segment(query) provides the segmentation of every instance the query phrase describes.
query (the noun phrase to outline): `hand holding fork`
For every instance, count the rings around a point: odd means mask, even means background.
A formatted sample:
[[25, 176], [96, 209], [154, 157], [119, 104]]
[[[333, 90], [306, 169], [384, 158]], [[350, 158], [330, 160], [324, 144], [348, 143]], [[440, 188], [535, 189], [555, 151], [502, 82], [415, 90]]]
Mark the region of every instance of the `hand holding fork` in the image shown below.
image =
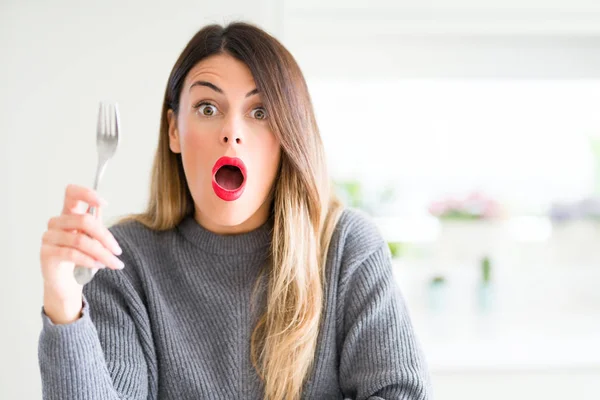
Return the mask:
[[[122, 252], [112, 233], [103, 225], [100, 215], [96, 216], [97, 207], [107, 204], [96, 192], [107, 161], [115, 154], [119, 140], [119, 119], [117, 106], [100, 104], [97, 135], [98, 165], [93, 189], [76, 185], [68, 185], [65, 194], [63, 209], [60, 215], [50, 218], [47, 229], [43, 234], [40, 252], [40, 260], [44, 286], [44, 312], [56, 324], [65, 324], [77, 320], [81, 315], [83, 295], [83, 286], [91, 280], [99, 268], [121, 269], [124, 265], [118, 257]], [[89, 207], [88, 213], [80, 213], [78, 205], [82, 202], [87, 203]]]
[[[107, 163], [114, 155], [117, 149], [119, 141], [119, 116], [117, 104], [105, 104], [101, 103], [98, 116], [96, 141], [98, 157], [98, 163], [93, 188], [96, 192]], [[90, 281], [98, 270], [98, 268], [88, 268], [77, 265], [74, 271], [74, 277], [79, 284], [84, 285]], [[96, 206], [91, 206], [88, 212], [94, 217], [96, 214]]]

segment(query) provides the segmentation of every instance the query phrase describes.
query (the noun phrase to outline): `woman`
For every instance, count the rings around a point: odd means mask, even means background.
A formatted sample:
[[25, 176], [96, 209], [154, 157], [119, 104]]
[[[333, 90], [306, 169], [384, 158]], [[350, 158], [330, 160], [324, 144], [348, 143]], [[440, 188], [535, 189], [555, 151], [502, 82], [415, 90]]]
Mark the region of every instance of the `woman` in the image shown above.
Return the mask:
[[[149, 205], [144, 213], [130, 216], [107, 229], [100, 220], [74, 211], [80, 201], [99, 208], [105, 204], [94, 190], [72, 185], [67, 188], [62, 215], [50, 219], [42, 240], [41, 259], [44, 282], [43, 328], [39, 340], [39, 361], [45, 399], [425, 399], [431, 396], [427, 370], [404, 304], [393, 278], [388, 247], [371, 221], [357, 210], [343, 209], [331, 190], [320, 138], [304, 77], [292, 56], [278, 41], [252, 24], [233, 23], [225, 27], [214, 25], [203, 28], [192, 38], [171, 70], [163, 105], [159, 142], [154, 164]], [[84, 288], [72, 278], [75, 264], [91, 268], [103, 267]]]

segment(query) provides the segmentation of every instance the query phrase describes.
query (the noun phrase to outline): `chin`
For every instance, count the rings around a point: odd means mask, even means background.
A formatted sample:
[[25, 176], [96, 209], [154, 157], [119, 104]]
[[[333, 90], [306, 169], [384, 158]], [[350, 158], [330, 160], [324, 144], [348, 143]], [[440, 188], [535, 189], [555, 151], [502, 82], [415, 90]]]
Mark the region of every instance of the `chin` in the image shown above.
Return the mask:
[[211, 219], [213, 220], [215, 224], [222, 226], [229, 227], [233, 227], [238, 226], [242, 224], [251, 216], [232, 214], [234, 213], [223, 213], [221, 214], [215, 214], [211, 215]]

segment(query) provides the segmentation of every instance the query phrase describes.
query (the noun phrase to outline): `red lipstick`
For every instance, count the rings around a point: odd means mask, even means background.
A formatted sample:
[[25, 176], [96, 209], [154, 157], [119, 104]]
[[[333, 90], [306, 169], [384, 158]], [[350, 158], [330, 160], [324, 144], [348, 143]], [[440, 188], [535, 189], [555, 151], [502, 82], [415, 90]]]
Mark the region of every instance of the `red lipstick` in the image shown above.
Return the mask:
[[225, 201], [233, 201], [238, 199], [243, 194], [246, 182], [246, 169], [245, 165], [241, 159], [236, 157], [221, 157], [216, 162], [212, 171], [213, 176], [212, 183], [213, 190], [218, 197]]

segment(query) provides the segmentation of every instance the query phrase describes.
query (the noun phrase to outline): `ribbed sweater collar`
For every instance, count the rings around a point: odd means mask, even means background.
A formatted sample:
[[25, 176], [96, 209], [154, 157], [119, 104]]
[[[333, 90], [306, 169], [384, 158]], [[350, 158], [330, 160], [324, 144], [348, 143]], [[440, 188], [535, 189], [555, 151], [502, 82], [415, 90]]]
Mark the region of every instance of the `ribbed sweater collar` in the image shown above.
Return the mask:
[[273, 218], [272, 216], [263, 224], [254, 230], [249, 232], [237, 234], [218, 234], [208, 230], [201, 225], [194, 219], [193, 214], [185, 217], [177, 227], [183, 236], [194, 245], [208, 252], [215, 254], [229, 254], [252, 253], [263, 250], [271, 244], [273, 224]]

